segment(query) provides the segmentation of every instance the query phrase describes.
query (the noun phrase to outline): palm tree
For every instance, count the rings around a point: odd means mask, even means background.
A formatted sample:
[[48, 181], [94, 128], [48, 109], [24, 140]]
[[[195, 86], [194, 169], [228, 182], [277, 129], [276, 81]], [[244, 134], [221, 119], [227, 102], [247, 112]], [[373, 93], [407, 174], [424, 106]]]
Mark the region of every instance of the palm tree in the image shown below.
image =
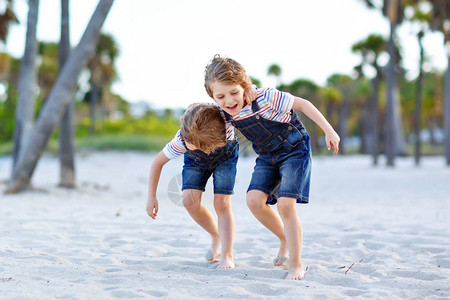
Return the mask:
[[40, 63], [39, 67], [37, 71], [37, 80], [39, 88], [39, 98], [44, 102], [48, 97], [52, 88], [56, 82], [58, 77], [58, 44], [53, 42], [38, 42], [38, 54], [40, 59]]
[[[74, 104], [72, 100], [67, 106], [67, 108], [60, 122], [59, 148], [60, 160], [60, 181], [59, 186], [70, 188], [75, 188], [75, 163], [74, 152], [75, 154], [73, 117], [74, 113]], [[70, 54], [69, 17], [69, 0], [61, 0], [61, 33], [58, 51], [58, 58], [59, 68], [61, 71]]]
[[354, 88], [353, 80], [350, 76], [341, 74], [332, 74], [327, 80], [327, 87], [334, 87], [339, 90], [342, 96], [341, 104], [339, 114], [338, 124], [337, 131], [341, 139], [341, 145], [340, 150], [341, 154], [345, 154], [345, 140], [347, 136], [347, 122], [350, 111], [350, 103], [352, 95]]
[[423, 109], [425, 118], [422, 120], [425, 121], [427, 126], [430, 133], [430, 144], [433, 145], [437, 144], [436, 140], [435, 133], [437, 126], [444, 118], [443, 113], [443, 85], [444, 81], [442, 75], [435, 73], [424, 73], [423, 104]]
[[275, 77], [277, 81], [277, 85], [275, 86], [279, 87], [281, 82], [281, 77], [282, 71], [281, 67], [277, 64], [273, 64], [269, 66], [268, 71], [268, 75], [276, 76]]
[[72, 96], [76, 86], [78, 77], [82, 70], [86, 65], [91, 54], [95, 50], [95, 46], [99, 36], [101, 28], [112, 5], [114, 0], [100, 0], [98, 5], [78, 45], [71, 53], [63, 68], [61, 73], [44, 106], [40, 113], [36, 124], [30, 137], [30, 141], [25, 145], [24, 154], [20, 156], [11, 181], [5, 193], [10, 193], [17, 192], [24, 189], [29, 186], [31, 178], [39, 159], [43, 152], [47, 143], [50, 138], [55, 126], [60, 120], [67, 109], [67, 105], [72, 101]]
[[417, 79], [415, 100], [414, 121], [414, 134], [415, 138], [414, 143], [414, 153], [415, 163], [417, 167], [420, 162], [421, 150], [421, 142], [420, 133], [421, 129], [422, 103], [422, 96], [423, 74], [424, 53], [424, 49], [422, 41], [423, 38], [430, 22], [431, 13], [423, 10], [423, 6], [419, 5], [424, 1], [418, 0], [409, 0], [405, 3], [414, 10], [414, 14], [409, 18], [409, 21], [416, 23], [419, 27], [417, 38], [420, 51], [419, 69], [419, 73]]
[[423, 73], [424, 51], [422, 40], [424, 35], [424, 31], [420, 30], [417, 35], [420, 51], [419, 74], [417, 79], [416, 90], [416, 96], [414, 116], [414, 124], [415, 142], [414, 151], [415, 163], [417, 167], [420, 163], [421, 149], [421, 140], [420, 135], [421, 127], [422, 95]]
[[358, 42], [352, 46], [352, 51], [361, 55], [362, 57], [361, 70], [367, 64], [373, 67], [375, 71], [375, 76], [371, 79], [372, 93], [369, 106], [371, 112], [371, 116], [369, 124], [370, 134], [370, 139], [366, 142], [371, 150], [373, 161], [373, 165], [378, 165], [378, 130], [379, 108], [379, 88], [383, 75], [382, 69], [378, 64], [378, 58], [386, 49], [386, 41], [381, 35], [371, 34], [364, 40]]
[[447, 50], [447, 59], [448, 63], [444, 81], [444, 116], [445, 138], [445, 150], [446, 162], [449, 167], [450, 165], [450, 49], [450, 4], [448, 0], [429, 0], [432, 6], [432, 10], [430, 23], [432, 29], [442, 32], [444, 36], [444, 45]]
[[396, 118], [397, 114], [395, 109], [399, 109], [399, 96], [397, 82], [397, 72], [396, 67], [397, 55], [395, 47], [396, 32], [397, 26], [403, 21], [403, 4], [401, 0], [385, 0], [384, 3], [383, 10], [389, 19], [390, 23], [390, 34], [387, 48], [390, 58], [387, 68], [387, 100], [386, 107], [387, 105], [386, 114], [386, 144], [387, 166], [394, 166], [394, 158], [397, 152], [404, 152], [404, 146], [396, 145], [396, 142], [402, 141], [400, 136], [403, 132], [397, 129], [401, 124], [400, 118]]
[[14, 135], [13, 166], [13, 173], [16, 166], [17, 162], [24, 153], [25, 144], [29, 139], [33, 126], [35, 103], [35, 95], [34, 90], [36, 82], [36, 69], [35, 64], [37, 53], [37, 42], [36, 35], [39, 1], [40, 0], [30, 0], [27, 24], [26, 42], [25, 49], [20, 68], [18, 86], [18, 102], [16, 110], [16, 119]]
[[111, 83], [116, 79], [115, 60], [119, 53], [118, 48], [114, 39], [111, 35], [105, 34], [101, 34], [96, 47], [95, 53], [88, 63], [88, 68], [90, 72], [91, 76], [89, 81], [91, 88], [89, 92], [90, 114], [90, 134], [93, 135], [95, 130], [96, 110], [99, 101], [100, 99], [102, 121], [104, 119], [110, 105], [108, 102]]
[[351, 112], [349, 119], [350, 123], [355, 117], [357, 125], [353, 129], [353, 123], [351, 129], [357, 133], [360, 138], [361, 142], [359, 149], [359, 153], [366, 154], [371, 154], [373, 147], [371, 144], [373, 141], [371, 125], [372, 123], [371, 119], [372, 113], [369, 108], [372, 93], [371, 82], [367, 77], [365, 77], [362, 71], [361, 65], [353, 67], [356, 75], [354, 95], [355, 107]]
[[[404, 5], [403, 0], [383, 0], [382, 13], [389, 19], [390, 25], [390, 33], [387, 47], [390, 58], [386, 71], [387, 87], [386, 122], [386, 146], [387, 166], [394, 166], [394, 158], [397, 153], [401, 154], [405, 153], [405, 145], [402, 130], [400, 109], [399, 102], [399, 96], [396, 77], [399, 71], [396, 68], [398, 57], [395, 44], [396, 36], [396, 30], [398, 26], [403, 20]], [[376, 8], [377, 0], [364, 0], [369, 7]]]
[[328, 121], [329, 121], [333, 128], [338, 128], [339, 118], [339, 114], [343, 96], [341, 91], [336, 88], [337, 87], [331, 86], [327, 86], [321, 90], [321, 95], [324, 101], [325, 110], [325, 115]]

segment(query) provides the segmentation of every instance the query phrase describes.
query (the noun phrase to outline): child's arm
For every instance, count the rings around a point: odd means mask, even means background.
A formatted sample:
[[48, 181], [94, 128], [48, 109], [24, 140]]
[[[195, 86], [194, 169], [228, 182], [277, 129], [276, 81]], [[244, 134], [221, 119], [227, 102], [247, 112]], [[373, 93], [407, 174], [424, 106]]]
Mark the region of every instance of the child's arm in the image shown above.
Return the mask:
[[292, 108], [302, 112], [319, 126], [325, 133], [326, 144], [329, 151], [332, 147], [334, 150], [333, 156], [337, 154], [339, 150], [339, 146], [340, 138], [333, 128], [321, 113], [310, 101], [303, 99], [299, 97], [295, 97], [294, 102]]
[[158, 211], [158, 202], [156, 196], [156, 192], [162, 168], [170, 159], [165, 155], [163, 151], [162, 151], [157, 154], [154, 160], [151, 167], [149, 179], [148, 198], [147, 204], [146, 206], [146, 210], [149, 216], [154, 219], [156, 218]]

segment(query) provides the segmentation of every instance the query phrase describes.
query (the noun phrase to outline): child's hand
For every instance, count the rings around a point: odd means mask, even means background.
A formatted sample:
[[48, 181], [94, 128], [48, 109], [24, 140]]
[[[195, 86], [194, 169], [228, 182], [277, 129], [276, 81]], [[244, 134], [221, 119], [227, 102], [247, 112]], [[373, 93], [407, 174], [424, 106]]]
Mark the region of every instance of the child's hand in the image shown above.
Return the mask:
[[329, 132], [325, 134], [326, 143], [327, 147], [328, 150], [334, 149], [334, 151], [333, 155], [335, 155], [338, 153], [339, 149], [340, 138], [338, 134], [333, 130], [332, 132]]
[[257, 95], [256, 86], [257, 85], [251, 85], [246, 89], [244, 91], [244, 100], [247, 104], [251, 104], [254, 100], [256, 100]]
[[147, 202], [146, 209], [148, 215], [153, 219], [155, 219], [157, 215], [158, 211], [158, 202], [156, 198], [149, 198]]

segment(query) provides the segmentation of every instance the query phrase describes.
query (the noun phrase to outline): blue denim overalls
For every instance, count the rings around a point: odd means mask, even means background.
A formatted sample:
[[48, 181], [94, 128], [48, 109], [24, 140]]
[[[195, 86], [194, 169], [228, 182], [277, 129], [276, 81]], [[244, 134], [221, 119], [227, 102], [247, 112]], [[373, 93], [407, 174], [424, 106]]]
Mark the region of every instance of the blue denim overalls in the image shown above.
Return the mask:
[[212, 173], [213, 177], [214, 194], [233, 194], [236, 172], [236, 166], [238, 158], [239, 144], [236, 137], [234, 140], [229, 140], [225, 146], [219, 148], [208, 154], [200, 150], [189, 150], [183, 139], [182, 141], [187, 151], [184, 154], [184, 163], [182, 175], [182, 190], [187, 189], [193, 189], [205, 191], [205, 187], [207, 182]]
[[[269, 120], [262, 117], [258, 114], [248, 118], [240, 120], [232, 120], [232, 117], [224, 111], [226, 119], [246, 137], [251, 142], [254, 149], [258, 156], [250, 185], [248, 190], [257, 189], [269, 195], [267, 202], [269, 204], [275, 204], [278, 197], [287, 197], [296, 198], [298, 203], [309, 203], [309, 193], [311, 166], [311, 152], [309, 136], [305, 128], [293, 109], [290, 123], [285, 123]], [[256, 113], [259, 109], [257, 101], [252, 101], [252, 111]]]

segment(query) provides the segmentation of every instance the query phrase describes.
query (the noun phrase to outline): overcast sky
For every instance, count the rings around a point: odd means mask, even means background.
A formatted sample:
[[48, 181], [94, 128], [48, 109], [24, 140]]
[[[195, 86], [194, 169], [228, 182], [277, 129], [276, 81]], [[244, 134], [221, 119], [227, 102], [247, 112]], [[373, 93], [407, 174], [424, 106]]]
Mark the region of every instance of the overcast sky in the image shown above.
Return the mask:
[[[203, 87], [203, 73], [205, 65], [216, 53], [234, 58], [244, 66], [248, 75], [260, 79], [265, 86], [274, 86], [275, 80], [266, 75], [269, 64], [278, 63], [282, 69], [282, 82], [288, 83], [297, 78], [310, 79], [320, 85], [324, 84], [328, 76], [334, 73], [351, 74], [353, 67], [359, 63], [359, 57], [351, 53], [351, 45], [373, 33], [388, 35], [389, 29], [388, 23], [378, 11], [368, 9], [361, 0], [221, 0], [161, 0], [157, 1], [141, 0], [115, 0], [102, 31], [110, 34], [115, 38], [120, 50], [117, 67], [120, 78], [113, 86], [113, 90], [127, 100], [133, 102], [144, 100], [156, 108], [169, 107], [186, 107], [190, 102], [210, 101]], [[59, 41], [60, 0], [41, 0], [38, 23], [38, 39], [45, 41]], [[71, 44], [76, 46], [98, 2], [94, 0], [71, 0], [70, 8]], [[6, 50], [15, 57], [21, 57], [24, 50], [28, 6], [26, 0], [15, 0], [15, 10], [21, 23], [11, 27]], [[413, 26], [402, 26], [399, 31], [404, 57], [404, 65], [408, 70], [411, 78], [417, 74], [418, 49]], [[441, 70], [447, 68], [442, 35], [435, 33], [424, 38], [429, 61], [426, 67]]]

